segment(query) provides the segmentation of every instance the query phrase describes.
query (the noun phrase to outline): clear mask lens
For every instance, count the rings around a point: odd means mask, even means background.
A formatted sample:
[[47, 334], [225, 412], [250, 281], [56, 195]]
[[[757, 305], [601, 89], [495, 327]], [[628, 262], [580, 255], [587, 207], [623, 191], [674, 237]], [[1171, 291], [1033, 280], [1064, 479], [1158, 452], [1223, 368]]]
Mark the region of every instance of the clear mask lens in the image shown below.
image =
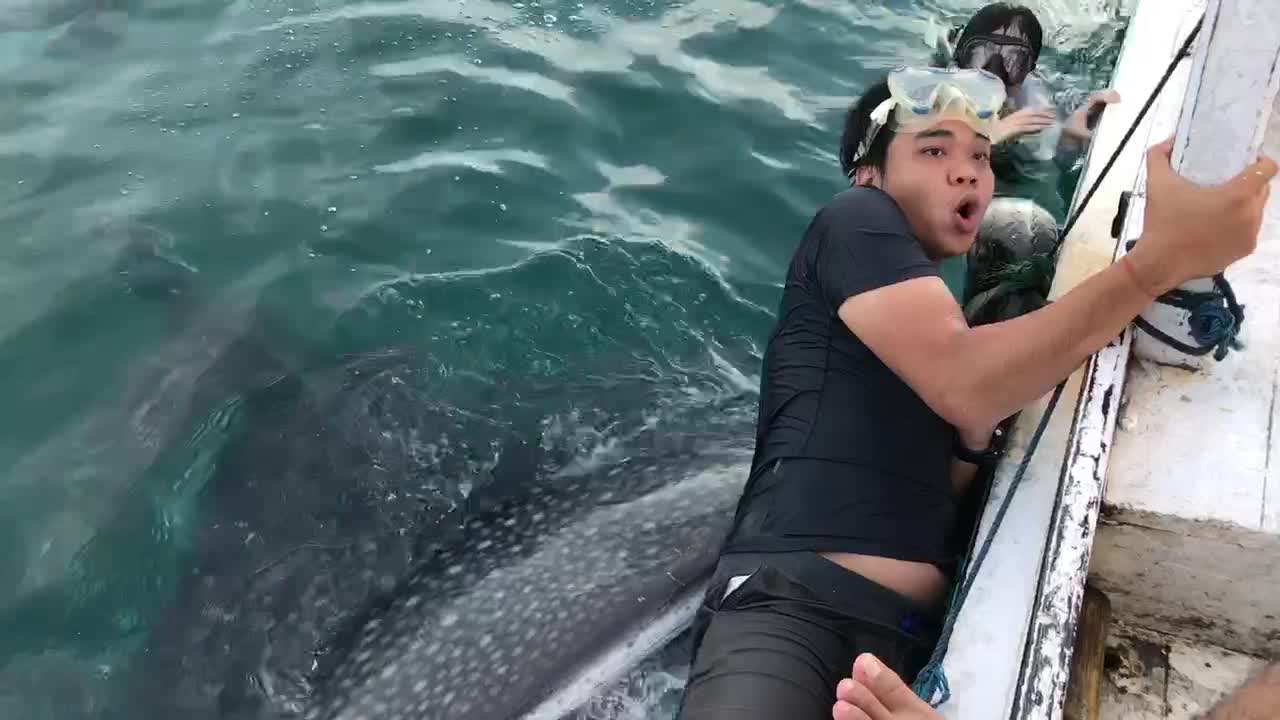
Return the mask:
[[1019, 84], [1030, 71], [1032, 64], [1032, 51], [1031, 46], [1022, 41], [1006, 38], [977, 37], [971, 40], [964, 47], [959, 60], [961, 66], [968, 68], [1002, 69], [1009, 82], [1013, 84]]
[[990, 73], [980, 69], [900, 68], [889, 75], [889, 87], [893, 98], [900, 107], [905, 106], [914, 116], [927, 116], [959, 105], [966, 106], [977, 120], [987, 120], [994, 117], [1004, 102], [1006, 94], [1003, 80]]
[[954, 119], [965, 123], [976, 132], [991, 137], [999, 111], [1006, 99], [1005, 84], [999, 77], [981, 69], [935, 68], [912, 68], [902, 67], [889, 74], [888, 85], [891, 97], [872, 112], [869, 131], [860, 143], [853, 159], [855, 163], [868, 152], [879, 132], [893, 116], [900, 132], [917, 132], [946, 119]]

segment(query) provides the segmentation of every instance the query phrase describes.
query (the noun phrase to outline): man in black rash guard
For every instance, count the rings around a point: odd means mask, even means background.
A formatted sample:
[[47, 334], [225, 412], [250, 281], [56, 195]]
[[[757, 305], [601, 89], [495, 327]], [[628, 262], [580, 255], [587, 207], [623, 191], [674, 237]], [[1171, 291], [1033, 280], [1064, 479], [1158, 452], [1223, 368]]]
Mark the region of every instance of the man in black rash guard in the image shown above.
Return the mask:
[[935, 646], [945, 591], [967, 540], [957, 514], [996, 425], [1040, 397], [1123, 330], [1154, 298], [1189, 279], [1213, 275], [1254, 250], [1274, 163], [1265, 158], [1222, 187], [1203, 189], [1177, 177], [1170, 167], [1171, 140], [1149, 151], [1145, 232], [1133, 251], [1046, 307], [1010, 320], [972, 328], [938, 273], [938, 261], [968, 251], [993, 192], [989, 143], [981, 123], [960, 121], [954, 113], [891, 115], [893, 95], [884, 81], [870, 88], [847, 114], [840, 156], [854, 187], [839, 194], [813, 218], [791, 261], [774, 331], [764, 354], [755, 457], [731, 531], [694, 626], [694, 656], [681, 712], [683, 720], [800, 720], [832, 717], [837, 686], [860, 653], [871, 653], [909, 683]]

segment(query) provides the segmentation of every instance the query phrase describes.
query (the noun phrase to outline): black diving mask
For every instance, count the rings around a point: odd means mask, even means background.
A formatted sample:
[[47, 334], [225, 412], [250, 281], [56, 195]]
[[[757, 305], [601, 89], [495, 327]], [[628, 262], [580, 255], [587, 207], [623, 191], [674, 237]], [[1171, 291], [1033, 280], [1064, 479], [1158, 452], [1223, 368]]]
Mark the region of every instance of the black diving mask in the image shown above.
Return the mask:
[[1023, 40], [1005, 35], [976, 35], [968, 38], [956, 53], [956, 59], [961, 67], [984, 69], [1002, 78], [1010, 85], [1018, 85], [1028, 76], [1035, 62], [1035, 54], [1031, 45]]

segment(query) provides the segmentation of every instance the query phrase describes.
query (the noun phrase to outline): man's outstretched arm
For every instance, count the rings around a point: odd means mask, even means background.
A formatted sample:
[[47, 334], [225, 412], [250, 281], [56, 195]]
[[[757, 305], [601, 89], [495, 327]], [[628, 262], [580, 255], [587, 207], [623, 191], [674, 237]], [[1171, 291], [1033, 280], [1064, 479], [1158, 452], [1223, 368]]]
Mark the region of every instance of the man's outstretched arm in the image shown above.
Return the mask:
[[1126, 259], [1090, 277], [1053, 304], [1031, 313], [1000, 323], [970, 328], [953, 296], [939, 278], [917, 278], [850, 297], [840, 305], [839, 315], [849, 328], [941, 416], [960, 430], [968, 445], [984, 447], [994, 426], [1050, 390], [1125, 328], [1157, 296], [1193, 278], [1214, 275], [1254, 250], [1276, 163], [1264, 158], [1221, 187], [1200, 187], [1175, 175], [1170, 165], [1171, 140], [1148, 152], [1148, 196], [1144, 235]]

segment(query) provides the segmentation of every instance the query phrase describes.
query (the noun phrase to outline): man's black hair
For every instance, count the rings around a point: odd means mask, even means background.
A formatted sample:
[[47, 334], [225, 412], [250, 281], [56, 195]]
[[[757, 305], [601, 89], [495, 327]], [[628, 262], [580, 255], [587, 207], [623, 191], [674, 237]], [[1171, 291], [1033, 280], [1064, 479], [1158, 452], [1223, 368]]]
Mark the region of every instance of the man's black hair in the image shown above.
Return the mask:
[[889, 145], [895, 134], [893, 118], [891, 114], [887, 125], [878, 132], [868, 152], [855, 162], [854, 158], [861, 144], [872, 124], [871, 115], [876, 107], [891, 97], [886, 78], [870, 86], [857, 101], [853, 103], [847, 112], [844, 129], [841, 140], [840, 155], [841, 166], [847, 177], [851, 177], [856, 167], [869, 166], [883, 172]]
[[1025, 35], [1032, 50], [1033, 62], [1038, 61], [1042, 49], [1043, 39], [1043, 28], [1033, 11], [1028, 7], [1005, 2], [999, 2], [987, 5], [976, 12], [962, 30], [954, 46], [956, 54], [954, 60], [959, 64], [961, 50], [967, 41], [976, 35], [993, 35], [1004, 29], [1014, 29]]

